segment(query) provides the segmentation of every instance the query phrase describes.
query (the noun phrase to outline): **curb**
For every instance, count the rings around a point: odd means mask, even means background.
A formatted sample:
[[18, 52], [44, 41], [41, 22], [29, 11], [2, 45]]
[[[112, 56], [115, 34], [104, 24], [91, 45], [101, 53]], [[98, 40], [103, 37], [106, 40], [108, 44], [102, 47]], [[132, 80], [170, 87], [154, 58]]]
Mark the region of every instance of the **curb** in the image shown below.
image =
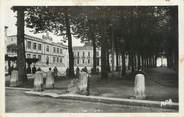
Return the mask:
[[83, 101], [98, 102], [110, 104], [115, 104], [126, 105], [139, 106], [156, 107], [168, 109], [178, 109], [179, 107], [178, 103], [174, 103], [174, 102], [166, 104], [161, 106], [162, 101], [153, 101], [132, 99], [115, 98], [104, 97], [96, 96], [88, 96], [73, 94], [63, 94], [49, 93], [41, 92], [29, 91], [25, 91], [26, 94], [41, 96], [52, 97], [52, 98], [65, 99], [79, 100]]
[[5, 89], [13, 90], [17, 90], [30, 91], [33, 89], [29, 88], [25, 88], [13, 87], [5, 87]]

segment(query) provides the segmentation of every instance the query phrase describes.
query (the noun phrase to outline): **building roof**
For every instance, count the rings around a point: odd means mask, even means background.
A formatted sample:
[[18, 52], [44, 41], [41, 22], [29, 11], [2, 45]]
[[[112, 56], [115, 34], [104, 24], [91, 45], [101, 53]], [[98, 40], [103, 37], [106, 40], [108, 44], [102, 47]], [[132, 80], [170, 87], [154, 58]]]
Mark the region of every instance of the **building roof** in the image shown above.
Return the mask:
[[73, 46], [73, 50], [92, 50], [94, 48], [91, 46]]
[[[93, 50], [93, 47], [92, 46], [88, 46], [84, 45], [85, 46], [73, 46], [73, 50]], [[97, 49], [99, 49], [98, 47]]]
[[[56, 43], [52, 41], [48, 41], [44, 39], [36, 37], [29, 35], [25, 34], [25, 39], [29, 39], [41, 42], [54, 45], [57, 46], [61, 46], [65, 48], [68, 48], [68, 46], [63, 44], [64, 43], [58, 42], [60, 43]], [[10, 37], [15, 37], [18, 35], [9, 35], [11, 36], [7, 36]]]

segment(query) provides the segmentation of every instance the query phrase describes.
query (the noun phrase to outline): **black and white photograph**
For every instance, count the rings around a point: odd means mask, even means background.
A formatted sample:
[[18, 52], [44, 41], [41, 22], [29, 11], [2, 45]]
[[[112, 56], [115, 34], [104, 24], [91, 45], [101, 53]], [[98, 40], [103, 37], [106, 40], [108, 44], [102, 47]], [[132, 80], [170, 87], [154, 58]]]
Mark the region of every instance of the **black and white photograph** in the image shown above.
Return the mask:
[[3, 35], [4, 41], [4, 53], [0, 55], [4, 57], [4, 64], [2, 67], [4, 71], [5, 103], [5, 113], [163, 113], [178, 113], [180, 108], [179, 91], [179, 6], [177, 5], [114, 5], [42, 5], [8, 5], [4, 11]]

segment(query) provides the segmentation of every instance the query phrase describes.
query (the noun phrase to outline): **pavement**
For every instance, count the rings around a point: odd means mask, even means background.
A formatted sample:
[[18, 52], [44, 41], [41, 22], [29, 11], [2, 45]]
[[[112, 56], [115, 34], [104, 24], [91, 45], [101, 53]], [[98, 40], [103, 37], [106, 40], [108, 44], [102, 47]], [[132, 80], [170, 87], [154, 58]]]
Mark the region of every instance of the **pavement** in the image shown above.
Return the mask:
[[57, 113], [64, 113], [62, 112], [68, 113], [66, 112], [75, 113], [111, 113], [109, 112], [118, 113], [137, 112], [178, 112], [178, 110], [176, 109], [169, 109], [153, 107], [143, 106], [138, 106], [134, 105], [134, 106], [129, 105], [117, 104], [110, 104], [99, 102], [84, 101], [67, 99], [54, 98], [39, 96], [27, 95], [25, 92], [25, 90], [16, 90], [6, 89], [6, 94], [5, 92], [6, 98], [6, 107], [5, 109], [6, 113]]
[[63, 99], [67, 99], [78, 100], [92, 102], [98, 102], [110, 104], [115, 104], [138, 106], [156, 107], [165, 108], [174, 109], [178, 109], [179, 106], [178, 103], [170, 102], [169, 103], [169, 99], [166, 103], [166, 101], [161, 102], [163, 101], [150, 101], [146, 100], [130, 99], [116, 98], [112, 98], [97, 96], [89, 96], [74, 94], [69, 94], [67, 93], [63, 94], [51, 93], [47, 93], [43, 91], [44, 92], [27, 91], [24, 93], [36, 96], [46, 97], [44, 96], [49, 97]]

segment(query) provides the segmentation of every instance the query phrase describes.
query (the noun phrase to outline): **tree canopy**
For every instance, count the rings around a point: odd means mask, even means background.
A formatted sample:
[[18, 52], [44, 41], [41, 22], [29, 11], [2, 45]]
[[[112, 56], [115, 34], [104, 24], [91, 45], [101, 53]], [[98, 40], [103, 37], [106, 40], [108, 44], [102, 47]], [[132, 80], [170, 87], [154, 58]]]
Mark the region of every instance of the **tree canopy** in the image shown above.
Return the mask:
[[[122, 59], [127, 53], [131, 58], [130, 62], [133, 68], [135, 64], [134, 60], [138, 55], [138, 66], [145, 66], [144, 63], [148, 66], [149, 61], [154, 61], [155, 57], [161, 53], [165, 53], [170, 61], [170, 65], [174, 64], [173, 59], [177, 60], [178, 42], [177, 19], [178, 8], [174, 6], [170, 7], [162, 6], [35, 6], [33, 7], [27, 7], [26, 12], [26, 26], [33, 29], [34, 33], [41, 33], [39, 32], [49, 31], [55, 34], [63, 37], [69, 40], [69, 60], [72, 61], [70, 64], [71, 72], [73, 69], [73, 62], [72, 41], [71, 35], [76, 38], [81, 39], [81, 42], [94, 42], [93, 45], [95, 47], [100, 46], [102, 53], [101, 57], [102, 61], [102, 77], [106, 77], [109, 55], [109, 50], [110, 52], [113, 46], [117, 55], [122, 55]], [[141, 58], [144, 59], [141, 63]]]

